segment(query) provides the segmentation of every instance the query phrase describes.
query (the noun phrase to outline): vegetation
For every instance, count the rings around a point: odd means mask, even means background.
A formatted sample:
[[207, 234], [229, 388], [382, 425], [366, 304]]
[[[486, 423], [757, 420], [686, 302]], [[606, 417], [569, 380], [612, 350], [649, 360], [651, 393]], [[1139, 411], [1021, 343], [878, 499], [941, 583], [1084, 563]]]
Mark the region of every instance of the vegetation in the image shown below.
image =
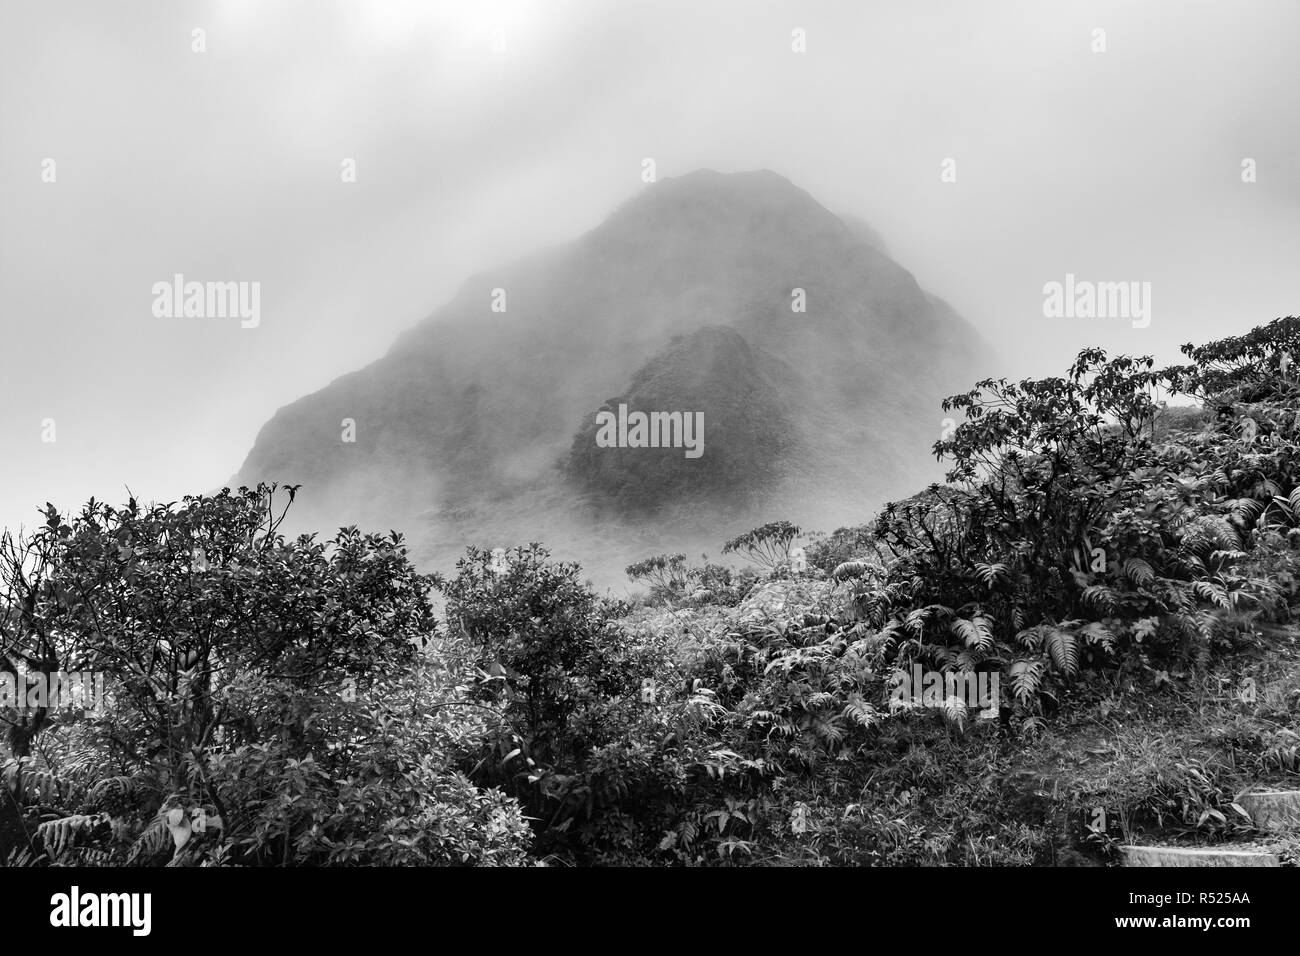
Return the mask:
[[789, 560], [790, 546], [800, 533], [801, 529], [787, 521], [776, 521], [761, 526], [726, 542], [723, 547], [723, 554], [735, 553], [740, 554], [758, 566], [773, 572], [781, 563]]
[[112, 705], [77, 722], [58, 722], [48, 707], [9, 708], [5, 805], [22, 809], [4, 830], [7, 853], [81, 863], [166, 862], [181, 848], [195, 861], [285, 865], [336, 862], [518, 862], [525, 843], [519, 808], [501, 795], [478, 791], [446, 760], [446, 743], [469, 729], [444, 720], [439, 705], [456, 697], [431, 679], [419, 649], [433, 631], [428, 580], [411, 569], [398, 536], [362, 535], [348, 528], [326, 545], [307, 537], [288, 542], [277, 530], [284, 517], [273, 487], [144, 507], [134, 500], [120, 510], [93, 501], [67, 521], [51, 505], [44, 525], [24, 541], [6, 536], [0, 548], [4, 593], [0, 623], [4, 669], [11, 673], [97, 672], [107, 676]]
[[[593, 508], [603, 512], [652, 518], [662, 514], [663, 507], [685, 501], [706, 503], [713, 514], [742, 510], [762, 497], [782, 475], [782, 462], [801, 451], [791, 408], [781, 398], [798, 392], [792, 370], [783, 362], [753, 345], [729, 325], [700, 329], [651, 358], [634, 375], [625, 394], [607, 399], [576, 433], [561, 468]], [[683, 428], [664, 436], [651, 430], [654, 447], [599, 447], [596, 417], [601, 411], [616, 416], [621, 404], [632, 412], [654, 409], [681, 413]], [[684, 438], [689, 428], [694, 450], [659, 441]]]
[[[206, 865], [401, 864], [1095, 864], [1143, 833], [1202, 843], [1252, 835], [1234, 795], [1251, 783], [1290, 784], [1300, 775], [1300, 652], [1292, 619], [1300, 578], [1300, 384], [1291, 367], [1300, 319], [1285, 318], [1240, 337], [1184, 349], [1189, 364], [1158, 370], [1152, 360], [1085, 350], [1062, 378], [985, 381], [944, 403], [962, 422], [934, 450], [948, 465], [947, 482], [884, 508], [871, 524], [808, 538], [806, 570], [789, 560], [801, 529], [775, 521], [724, 544], [754, 565], [745, 571], [658, 554], [626, 569], [650, 594], [634, 604], [601, 598], [538, 544], [508, 550], [504, 564], [471, 547], [452, 575], [421, 576], [410, 565], [400, 538], [343, 530], [329, 542], [284, 539], [274, 486], [116, 510], [95, 502], [70, 520], [48, 508], [45, 526], [0, 548], [0, 670], [103, 672], [112, 696], [104, 711], [75, 721], [40, 706], [6, 710], [0, 848], [11, 862]], [[984, 713], [948, 693], [934, 707], [898, 692], [902, 673], [998, 676], [1001, 696]], [[435, 622], [429, 598], [436, 590], [446, 607]]]

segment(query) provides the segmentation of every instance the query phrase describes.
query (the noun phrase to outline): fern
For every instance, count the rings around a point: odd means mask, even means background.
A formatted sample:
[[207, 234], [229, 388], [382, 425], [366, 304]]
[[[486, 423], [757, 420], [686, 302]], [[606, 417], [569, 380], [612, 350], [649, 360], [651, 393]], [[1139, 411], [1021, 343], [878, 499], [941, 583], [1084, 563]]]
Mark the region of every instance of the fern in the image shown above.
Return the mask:
[[828, 746], [837, 744], [846, 737], [847, 732], [842, 725], [838, 716], [828, 717], [814, 716], [809, 719], [808, 727], [812, 732], [814, 737], [822, 744]]
[[159, 865], [171, 856], [175, 848], [175, 841], [167, 826], [167, 820], [165, 812], [157, 815], [135, 840], [128, 851], [125, 865], [129, 867]]
[[880, 719], [880, 715], [872, 705], [864, 699], [858, 691], [850, 694], [844, 707], [842, 713], [846, 718], [864, 728], [868, 728], [878, 723]]
[[941, 710], [944, 720], [957, 726], [959, 730], [964, 729], [964, 723], [968, 715], [967, 705], [960, 696], [951, 696], [944, 699]]
[[108, 821], [108, 816], [101, 814], [73, 815], [41, 823], [37, 829], [37, 834], [50, 857], [55, 858], [65, 851], [73, 847], [78, 836], [84, 832], [92, 832]]
[[1079, 667], [1078, 646], [1078, 640], [1073, 632], [1056, 627], [1048, 628], [1045, 644], [1048, 656], [1056, 668], [1068, 677], [1076, 676]]
[[1150, 585], [1155, 579], [1154, 571], [1150, 564], [1143, 558], [1128, 558], [1124, 563], [1123, 568], [1125, 574], [1137, 587], [1144, 587]]
[[805, 699], [804, 706], [810, 710], [815, 710], [827, 707], [835, 703], [834, 695], [826, 691], [818, 691], [809, 696]]
[[1246, 552], [1235, 550], [1216, 550], [1210, 553], [1210, 562], [1218, 567], [1230, 564], [1245, 559], [1247, 556]]
[[1036, 697], [1042, 685], [1046, 670], [1045, 666], [1041, 660], [1020, 660], [1012, 663], [1009, 673], [1013, 694], [1020, 703], [1027, 704]]
[[975, 568], [977, 576], [985, 586], [991, 589], [1000, 581], [1010, 580], [1007, 565], [1000, 563], [975, 563]]
[[861, 560], [853, 560], [840, 563], [833, 569], [831, 576], [833, 580], [838, 581], [854, 578], [859, 578], [865, 575], [871, 566], [869, 562]]
[[0, 771], [0, 784], [22, 804], [37, 803], [47, 806], [55, 805], [60, 797], [63, 784], [54, 774], [47, 771], [24, 770], [20, 760], [10, 760]]
[[1046, 721], [1040, 716], [1034, 715], [1025, 718], [1020, 727], [1020, 732], [1023, 736], [1030, 737], [1034, 737], [1044, 732], [1046, 728]]
[[907, 616], [903, 627], [910, 633], [919, 635], [923, 632], [929, 610], [925, 608], [920, 608], [910, 612]]
[[[1261, 514], [1266, 506], [1260, 501], [1253, 498], [1239, 498], [1231, 500], [1226, 503], [1232, 520], [1240, 524], [1246, 524]], [[1279, 497], [1274, 494], [1274, 498]]]
[[1078, 632], [1088, 644], [1099, 644], [1106, 652], [1113, 652], [1116, 641], [1116, 636], [1108, 627], [1099, 622], [1091, 622], [1084, 625]]
[[1044, 636], [1048, 626], [1040, 624], [1030, 628], [1024, 629], [1017, 633], [1016, 638], [1017, 642], [1023, 647], [1028, 650], [1037, 650], [1041, 647]]
[[1082, 597], [1083, 602], [1107, 612], [1113, 612], [1118, 606], [1118, 597], [1112, 589], [1104, 585], [1091, 585], [1083, 590]]
[[1202, 599], [1210, 602], [1221, 608], [1231, 608], [1232, 602], [1226, 588], [1221, 585], [1209, 581], [1201, 580], [1193, 583], [1192, 587], [1195, 594]]
[[967, 647], [974, 647], [981, 651], [986, 651], [992, 647], [993, 637], [991, 623], [988, 618], [981, 615], [976, 615], [969, 619], [956, 618], [950, 625], [950, 629], [962, 639]]
[[140, 776], [121, 775], [100, 779], [88, 791], [86, 800], [89, 807], [96, 810], [104, 810], [115, 816], [120, 816], [132, 809], [137, 809], [159, 791], [156, 784], [146, 778]]
[[1183, 530], [1183, 546], [1193, 551], [1221, 549], [1226, 550], [1239, 550], [1241, 542], [1238, 531], [1227, 519], [1220, 515], [1210, 515], [1197, 518], [1189, 522]]

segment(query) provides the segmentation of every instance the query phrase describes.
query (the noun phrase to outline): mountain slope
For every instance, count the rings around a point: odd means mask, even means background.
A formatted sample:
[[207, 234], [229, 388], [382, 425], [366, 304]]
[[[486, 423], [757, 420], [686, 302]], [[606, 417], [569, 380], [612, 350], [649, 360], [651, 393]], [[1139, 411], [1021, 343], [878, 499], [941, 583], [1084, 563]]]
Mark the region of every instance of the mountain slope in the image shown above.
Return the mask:
[[612, 417], [648, 412], [698, 418], [699, 439], [688, 427], [650, 429], [652, 440], [684, 439], [670, 447], [601, 447], [597, 413], [585, 418], [563, 467], [573, 486], [588, 492], [593, 510], [604, 508], [616, 514], [652, 516], [677, 501], [709, 506], [720, 512], [759, 506], [763, 493], [778, 485], [783, 463], [803, 454], [791, 399], [798, 395], [798, 376], [785, 362], [750, 346], [738, 332], [727, 326], [712, 326], [685, 337], [679, 337], [635, 374], [626, 395], [609, 399], [600, 408]]
[[[771, 171], [731, 174], [702, 171], [651, 185], [584, 236], [531, 258], [471, 277], [449, 303], [399, 338], [384, 358], [280, 410], [261, 431], [235, 482], [302, 482], [300, 519], [309, 525], [374, 524], [407, 530], [426, 559], [443, 562], [466, 542], [494, 545], [539, 539], [588, 564], [653, 544], [660, 532], [690, 530], [711, 546], [751, 521], [783, 517], [825, 525], [860, 520], [881, 501], [935, 475], [929, 451], [941, 428], [940, 399], [991, 373], [985, 348], [969, 326], [889, 257], [866, 224], [848, 225], [800, 189]], [[610, 396], [630, 396], [671, 409], [705, 411], [705, 454], [691, 464], [698, 481], [681, 484], [681, 464], [665, 471], [658, 450], [590, 448], [595, 413]], [[341, 441], [343, 419], [356, 421], [355, 443]], [[791, 309], [801, 294], [807, 311]]]

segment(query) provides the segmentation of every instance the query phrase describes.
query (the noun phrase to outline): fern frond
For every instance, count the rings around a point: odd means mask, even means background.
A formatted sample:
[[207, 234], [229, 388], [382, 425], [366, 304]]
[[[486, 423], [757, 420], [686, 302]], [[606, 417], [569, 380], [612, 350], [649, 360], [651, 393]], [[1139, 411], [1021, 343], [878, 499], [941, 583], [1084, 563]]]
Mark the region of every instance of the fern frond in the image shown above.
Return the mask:
[[864, 728], [868, 728], [879, 722], [880, 716], [874, 707], [862, 697], [860, 693], [854, 692], [849, 697], [842, 711], [843, 716]]
[[23, 769], [21, 760], [10, 760], [0, 770], [0, 784], [22, 804], [32, 803], [47, 806], [55, 805], [59, 801], [61, 789], [65, 789], [63, 782], [49, 771], [29, 770]]
[[1154, 570], [1148, 562], [1141, 558], [1134, 557], [1126, 560], [1123, 566], [1124, 575], [1138, 587], [1144, 587], [1152, 583], [1155, 577]]
[[1088, 644], [1099, 644], [1108, 652], [1113, 652], [1117, 636], [1106, 626], [1099, 622], [1090, 622], [1082, 627], [1078, 632]]
[[1046, 648], [1048, 655], [1055, 667], [1068, 677], [1073, 677], [1078, 671], [1078, 642], [1075, 633], [1054, 627], [1048, 630], [1046, 637]]
[[957, 726], [959, 730], [964, 728], [964, 723], [968, 715], [966, 702], [960, 696], [949, 696], [943, 702], [941, 710], [944, 720]]
[[1238, 550], [1216, 550], [1210, 553], [1210, 561], [1217, 565], [1227, 564], [1245, 559], [1248, 553]]
[[174, 854], [176, 846], [173, 836], [167, 825], [166, 811], [159, 813], [150, 824], [135, 840], [128, 851], [125, 865], [129, 867], [134, 866], [161, 866]]
[[993, 588], [997, 582], [1009, 580], [1008, 567], [1002, 563], [977, 563], [974, 565], [977, 576], [986, 587]]
[[136, 775], [121, 775], [100, 779], [87, 792], [87, 805], [95, 810], [106, 810], [117, 817], [129, 810], [137, 808], [159, 792], [157, 786], [147, 778]]
[[1092, 585], [1083, 589], [1082, 599], [1085, 603], [1101, 609], [1107, 612], [1113, 612], [1118, 606], [1118, 600], [1114, 590], [1104, 585]]
[[1226, 503], [1232, 519], [1240, 523], [1246, 523], [1255, 518], [1264, 510], [1264, 504], [1259, 500], [1252, 498], [1240, 498], [1231, 500]]
[[1042, 733], [1046, 727], [1046, 722], [1041, 716], [1035, 715], [1031, 715], [1023, 720], [1020, 726], [1020, 732], [1023, 736], [1030, 737], [1035, 737]]
[[969, 619], [958, 618], [951, 622], [950, 629], [960, 637], [968, 648], [973, 647], [983, 651], [989, 650], [993, 643], [992, 622], [987, 618], [981, 615], [976, 615]]
[[837, 744], [846, 737], [846, 730], [842, 725], [838, 716], [827, 718], [816, 716], [811, 719], [809, 726], [817, 740], [825, 745]]
[[840, 563], [832, 570], [831, 577], [835, 582], [864, 576], [871, 566], [869, 562], [861, 560], [853, 560]]
[[1017, 633], [1016, 638], [1017, 642], [1023, 647], [1028, 650], [1038, 650], [1042, 643], [1047, 627], [1048, 626], [1040, 624], [1029, 628], [1024, 629]]
[[1209, 581], [1201, 580], [1193, 583], [1192, 587], [1194, 592], [1199, 598], [1210, 602], [1221, 608], [1231, 608], [1231, 602], [1226, 588], [1221, 585], [1215, 584]]
[[74, 846], [78, 835], [84, 832], [92, 831], [109, 820], [105, 815], [99, 814], [88, 815], [78, 814], [44, 822], [37, 827], [37, 834], [50, 857], [54, 858]]
[[1046, 670], [1045, 666], [1041, 660], [1022, 660], [1012, 663], [1009, 674], [1013, 693], [1018, 701], [1022, 703], [1027, 703], [1035, 698], [1041, 687]]

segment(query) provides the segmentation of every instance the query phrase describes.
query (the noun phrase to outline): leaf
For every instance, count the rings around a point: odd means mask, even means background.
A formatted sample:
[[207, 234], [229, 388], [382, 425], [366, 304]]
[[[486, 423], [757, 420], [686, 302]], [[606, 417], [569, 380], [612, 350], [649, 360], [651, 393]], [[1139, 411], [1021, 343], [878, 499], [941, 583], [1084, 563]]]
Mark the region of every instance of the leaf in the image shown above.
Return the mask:
[[976, 574], [987, 587], [992, 588], [999, 581], [1009, 580], [1007, 565], [1000, 563], [975, 563]]
[[1108, 652], [1114, 649], [1116, 638], [1114, 633], [1105, 625], [1099, 622], [1090, 622], [1077, 631], [1089, 644], [1099, 644]]
[[1045, 670], [1042, 660], [1021, 660], [1013, 663], [1009, 671], [1010, 678], [1014, 695], [1022, 703], [1027, 703], [1035, 697], [1040, 689]]
[[950, 625], [950, 629], [961, 637], [967, 647], [974, 647], [986, 652], [992, 645], [994, 639], [989, 619], [980, 615], [976, 615], [969, 619], [955, 619]]
[[832, 579], [838, 581], [853, 578], [858, 578], [864, 576], [871, 565], [867, 562], [860, 560], [841, 562], [833, 570], [831, 575]]
[[1154, 582], [1155, 576], [1154, 571], [1150, 564], [1143, 558], [1128, 558], [1124, 563], [1123, 568], [1125, 575], [1135, 584], [1140, 587], [1145, 587]]
[[1060, 628], [1053, 627], [1048, 630], [1046, 642], [1046, 649], [1050, 658], [1057, 669], [1070, 678], [1076, 675], [1079, 667], [1077, 638], [1074, 633]]
[[1231, 602], [1226, 588], [1222, 586], [1209, 581], [1201, 580], [1193, 583], [1193, 592], [1202, 599], [1210, 602], [1221, 608], [1231, 608]]
[[1141, 643], [1146, 638], [1155, 635], [1158, 629], [1160, 622], [1160, 618], [1152, 616], [1140, 619], [1134, 624], [1134, 638], [1137, 643]]
[[1094, 585], [1083, 589], [1082, 598], [1085, 603], [1109, 612], [1115, 610], [1118, 606], [1118, 598], [1112, 589], [1103, 585]]
[[862, 697], [861, 693], [854, 691], [849, 697], [842, 711], [844, 716], [863, 727], [870, 727], [879, 721], [879, 716], [873, 706]]
[[904, 626], [908, 632], [919, 635], [923, 630], [926, 621], [928, 608], [919, 608], [910, 612], [907, 616]]

